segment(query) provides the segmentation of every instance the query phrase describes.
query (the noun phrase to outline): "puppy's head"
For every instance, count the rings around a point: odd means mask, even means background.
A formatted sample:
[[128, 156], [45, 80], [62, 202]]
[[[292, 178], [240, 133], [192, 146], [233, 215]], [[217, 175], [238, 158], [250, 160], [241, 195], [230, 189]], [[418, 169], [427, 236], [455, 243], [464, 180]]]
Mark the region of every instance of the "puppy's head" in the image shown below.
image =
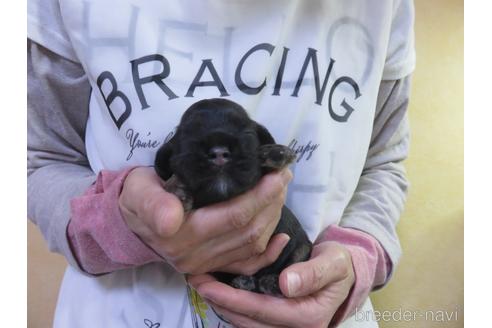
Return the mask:
[[195, 207], [199, 207], [231, 198], [249, 189], [257, 183], [262, 174], [257, 150], [260, 145], [275, 143], [273, 138], [265, 128], [249, 118], [245, 110], [239, 105], [231, 101], [223, 99], [209, 99], [200, 101], [192, 105], [184, 114], [173, 138], [161, 147], [156, 156], [155, 167], [156, 171], [161, 178], [166, 180], [174, 174], [184, 183], [193, 198]]

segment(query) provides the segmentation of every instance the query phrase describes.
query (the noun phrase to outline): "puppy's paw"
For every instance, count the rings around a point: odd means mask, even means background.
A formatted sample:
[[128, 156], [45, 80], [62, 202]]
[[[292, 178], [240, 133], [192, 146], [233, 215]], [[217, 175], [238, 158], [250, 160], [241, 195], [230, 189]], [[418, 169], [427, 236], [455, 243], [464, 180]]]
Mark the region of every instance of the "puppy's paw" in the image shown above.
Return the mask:
[[259, 290], [261, 293], [273, 296], [279, 297], [283, 297], [283, 295], [280, 289], [279, 284], [279, 275], [277, 274], [268, 274], [263, 276], [258, 279], [258, 286]]
[[181, 202], [185, 212], [190, 212], [193, 208], [193, 198], [187, 190], [184, 184], [180, 181], [176, 175], [172, 175], [164, 184], [164, 189], [170, 193], [174, 194]]
[[295, 152], [287, 146], [276, 144], [266, 144], [268, 145], [263, 145], [258, 148], [258, 154], [260, 161], [262, 167], [273, 170], [280, 170], [286, 167], [294, 161], [296, 157]]
[[310, 256], [312, 249], [312, 245], [310, 242], [309, 244], [305, 243], [307, 244], [302, 244], [300, 245], [292, 252], [290, 260], [290, 264], [307, 261], [310, 257]]
[[248, 276], [242, 275], [236, 277], [231, 281], [230, 285], [235, 288], [249, 291], [253, 291], [257, 289], [256, 283], [256, 279], [252, 276]]

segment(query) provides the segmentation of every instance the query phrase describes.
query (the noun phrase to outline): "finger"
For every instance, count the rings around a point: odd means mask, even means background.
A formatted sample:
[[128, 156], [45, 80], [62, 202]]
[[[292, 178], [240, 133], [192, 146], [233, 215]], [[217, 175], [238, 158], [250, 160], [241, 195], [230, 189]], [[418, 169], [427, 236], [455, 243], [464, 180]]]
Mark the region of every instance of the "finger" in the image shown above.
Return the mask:
[[288, 168], [285, 168], [277, 172], [281, 175], [284, 185], [286, 186], [289, 184], [293, 177], [292, 171]]
[[281, 208], [276, 209], [269, 206], [257, 215], [250, 224], [242, 229], [231, 231], [221, 236], [216, 237], [202, 243], [194, 243], [201, 245], [195, 251], [194, 257], [202, 259], [212, 258], [220, 261], [220, 265], [226, 265], [255, 256], [259, 255], [265, 252], [268, 246], [269, 242], [281, 216]]
[[[278, 257], [288, 242], [290, 238], [287, 234], [282, 234], [272, 239], [271, 242], [267, 244], [267, 248], [262, 253], [258, 254], [258, 251], [249, 247], [241, 247], [217, 256], [210, 257], [210, 254], [205, 253], [202, 257], [194, 253], [191, 256], [199, 261], [200, 272], [209, 272], [213, 271], [230, 272], [226, 267], [235, 263], [235, 265], [230, 269], [237, 273], [249, 275], [253, 274], [261, 268], [273, 263]], [[226, 268], [225, 271], [220, 268]]]
[[193, 287], [195, 290], [199, 287], [198, 286], [204, 283], [207, 283], [217, 281], [217, 279], [211, 275], [209, 274], [200, 274], [198, 275], [186, 275], [186, 279], [189, 285]]
[[[299, 301], [285, 298], [280, 298], [262, 294], [236, 289], [217, 281], [209, 281], [197, 285], [195, 289], [203, 298], [211, 301], [219, 306], [226, 308], [230, 311], [247, 316], [251, 318], [261, 318], [261, 321], [279, 325], [288, 325], [294, 323], [298, 323], [306, 319], [300, 316]], [[314, 304], [303, 307], [308, 311]]]
[[[256, 243], [254, 238], [250, 238], [249, 241], [251, 243], [255, 246], [254, 249], [258, 253], [262, 253], [265, 251], [268, 244], [271, 239], [274, 232], [281, 218], [282, 213], [282, 209], [284, 202], [284, 197], [282, 194], [281, 198], [281, 202], [266, 207], [263, 211], [259, 212], [256, 218], [249, 237], [257, 237]], [[256, 228], [261, 227], [263, 228]]]
[[291, 176], [290, 171], [282, 171], [269, 174], [264, 176], [260, 181], [255, 188], [228, 201], [215, 204], [199, 209], [193, 212], [188, 219], [191, 220], [196, 228], [194, 232], [202, 240], [208, 240], [224, 234], [231, 231], [240, 229], [248, 225], [258, 212], [270, 204], [275, 203], [280, 207], [283, 203], [283, 197], [286, 186]]
[[214, 303], [210, 301], [206, 301], [214, 308], [214, 310], [218, 313], [232, 323], [235, 327], [242, 328], [269, 328], [282, 327], [277, 325], [267, 324], [258, 320], [259, 319], [251, 318], [246, 316], [229, 310]]
[[287, 234], [281, 233], [273, 236], [268, 244], [267, 248], [265, 252], [259, 255], [244, 261], [239, 261], [223, 267], [218, 269], [217, 271], [224, 272], [247, 275], [253, 275], [259, 270], [270, 265], [275, 262], [282, 252], [285, 247], [289, 242], [290, 238]]
[[[221, 267], [228, 265], [235, 262], [247, 260], [265, 253], [268, 247], [271, 236], [277, 225], [280, 218], [280, 213], [274, 215], [277, 219], [268, 221], [261, 216], [252, 223], [252, 227], [246, 227], [240, 230], [231, 231], [222, 236], [217, 237], [203, 242], [192, 232], [184, 233], [188, 238], [174, 241], [176, 245], [181, 245], [181, 249], [186, 248], [192, 250], [189, 256], [189, 260], [193, 259], [194, 267], [201, 269], [194, 273], [203, 272], [216, 271]], [[275, 255], [269, 250], [266, 257], [262, 257], [263, 262]], [[190, 224], [187, 220], [185, 226]], [[278, 246], [275, 242], [272, 246]]]
[[[217, 312], [223, 317], [227, 319], [237, 327], [249, 327], [253, 328], [256, 327], [260, 328], [267, 327], [273, 327], [261, 323], [257, 323], [253, 320], [244, 316], [237, 314], [218, 306], [218, 305], [208, 300], [207, 301], [214, 309]], [[201, 275], [188, 275], [187, 280], [189, 285], [196, 290], [200, 285], [209, 282], [213, 282], [217, 280], [214, 277], [208, 274], [203, 274]]]
[[161, 188], [159, 191], [158, 189], [151, 191], [147, 190], [145, 198], [137, 209], [137, 216], [143, 219], [159, 238], [168, 238], [174, 235], [181, 227], [184, 221], [184, 210], [181, 203], [177, 197], [167, 192]]
[[217, 268], [223, 267], [231, 263], [237, 262], [239, 260], [245, 260], [250, 259], [252, 255], [252, 251], [248, 248], [242, 247], [228, 252], [219, 256], [200, 256], [195, 253], [192, 254], [192, 257], [199, 261], [198, 267], [200, 272], [206, 272], [221, 271]]
[[120, 197], [120, 207], [124, 208], [135, 215], [143, 197], [142, 192], [145, 190], [157, 190], [162, 188], [158, 179], [153, 173], [151, 168], [145, 167], [138, 167], [130, 171], [130, 172], [125, 179]]
[[162, 186], [162, 182], [152, 168], [144, 167], [138, 167], [131, 171], [125, 180], [124, 185], [119, 201], [120, 208], [125, 217], [132, 215], [135, 219], [135, 225], [146, 225], [154, 234], [164, 236], [171, 235], [177, 231], [182, 224], [183, 214], [182, 206], [178, 198], [165, 191]]
[[283, 294], [288, 297], [299, 297], [313, 294], [329, 284], [342, 280], [348, 277], [352, 269], [352, 264], [350, 254], [341, 246], [337, 243], [326, 242], [315, 246], [313, 249], [310, 260], [293, 264], [281, 272], [279, 279], [280, 288]]
[[[172, 244], [172, 249], [177, 250], [181, 250], [181, 253], [173, 252], [169, 247], [169, 242], [167, 242], [168, 247], [167, 249], [166, 258], [177, 260], [174, 267], [181, 272], [191, 272], [196, 274], [201, 273], [217, 271], [221, 268], [235, 262], [249, 260], [249, 265], [243, 268], [243, 272], [255, 272], [266, 263], [273, 263], [280, 253], [287, 242], [289, 237], [286, 235], [278, 241], [276, 237], [270, 245], [271, 236], [277, 224], [279, 219], [268, 222], [266, 228], [262, 222], [256, 223], [260, 218], [253, 221], [253, 227], [247, 227], [244, 229], [236, 231], [232, 231], [223, 236], [200, 243], [192, 232], [184, 231], [190, 223], [187, 220], [184, 224], [184, 229], [180, 230], [178, 234], [168, 239]], [[181, 256], [183, 250], [188, 250], [185, 256]], [[255, 263], [259, 257], [259, 263]], [[280, 213], [275, 216], [279, 217]]]
[[146, 224], [142, 224], [142, 219], [138, 218], [136, 214], [132, 212], [125, 207], [120, 204], [120, 210], [123, 217], [127, 225], [130, 230], [141, 238], [145, 243], [150, 244], [154, 238], [155, 234], [153, 230], [150, 226]]

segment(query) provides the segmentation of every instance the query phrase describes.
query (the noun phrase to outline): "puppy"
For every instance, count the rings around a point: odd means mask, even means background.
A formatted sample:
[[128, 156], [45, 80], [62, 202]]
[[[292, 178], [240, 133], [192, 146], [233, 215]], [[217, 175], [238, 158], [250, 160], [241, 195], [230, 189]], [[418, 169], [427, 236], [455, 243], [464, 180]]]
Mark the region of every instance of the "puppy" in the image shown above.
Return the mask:
[[[263, 175], [274, 170], [279, 170], [287, 166], [295, 159], [295, 155], [291, 149], [285, 146], [276, 144], [273, 138], [266, 128], [249, 118], [245, 110], [239, 104], [223, 99], [209, 99], [196, 102], [184, 113], [174, 136], [158, 150], [155, 160], [155, 171], [165, 182], [165, 189], [179, 197], [186, 211], [230, 199], [254, 187]], [[291, 237], [278, 259], [271, 265], [262, 269], [252, 276], [246, 276], [215, 272], [217, 279], [234, 287], [270, 295], [281, 296], [278, 281], [279, 274], [286, 267], [294, 263], [307, 260], [312, 250], [312, 244], [297, 219], [287, 207], [283, 206], [280, 220], [273, 234], [286, 233]]]

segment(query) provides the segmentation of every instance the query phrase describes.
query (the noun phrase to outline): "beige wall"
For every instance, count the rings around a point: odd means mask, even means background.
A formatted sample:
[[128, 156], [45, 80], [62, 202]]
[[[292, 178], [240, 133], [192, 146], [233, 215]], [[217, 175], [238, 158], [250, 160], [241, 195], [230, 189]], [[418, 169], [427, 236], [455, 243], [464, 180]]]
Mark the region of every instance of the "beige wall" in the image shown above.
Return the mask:
[[458, 320], [444, 323], [419, 320], [415, 322], [381, 322], [381, 327], [463, 327], [463, 128], [463, 0], [417, 0], [416, 32], [418, 61], [413, 81], [413, 93], [410, 106], [410, 117], [412, 132], [412, 144], [407, 166], [408, 174], [412, 184], [406, 209], [398, 229], [404, 253], [402, 260], [390, 284], [384, 289], [375, 293], [373, 299], [377, 310], [412, 310], [425, 311], [430, 310], [455, 311], [458, 306]]
[[[410, 157], [407, 163], [408, 173], [412, 183], [408, 204], [399, 228], [404, 255], [391, 283], [383, 290], [375, 293], [373, 298], [376, 310], [408, 310], [412, 311], [445, 310], [451, 314], [459, 307], [458, 320], [449, 322], [432, 322], [421, 319], [411, 322], [379, 322], [383, 328], [406, 327], [463, 327], [463, 302], [463, 2], [459, 0], [416, 0], [417, 15], [416, 26], [418, 65], [413, 82], [413, 94], [410, 106], [410, 115], [413, 139]], [[28, 328], [50, 327], [57, 294], [65, 263], [60, 256], [49, 253], [39, 233], [33, 225], [28, 224]]]
[[64, 258], [59, 255], [49, 253], [46, 245], [41, 235], [36, 226], [29, 222], [27, 231], [28, 243], [27, 247], [28, 253], [28, 278], [27, 285], [28, 289], [27, 300], [27, 324], [28, 328], [48, 328], [52, 326], [52, 318], [54, 311], [60, 283], [66, 266]]

